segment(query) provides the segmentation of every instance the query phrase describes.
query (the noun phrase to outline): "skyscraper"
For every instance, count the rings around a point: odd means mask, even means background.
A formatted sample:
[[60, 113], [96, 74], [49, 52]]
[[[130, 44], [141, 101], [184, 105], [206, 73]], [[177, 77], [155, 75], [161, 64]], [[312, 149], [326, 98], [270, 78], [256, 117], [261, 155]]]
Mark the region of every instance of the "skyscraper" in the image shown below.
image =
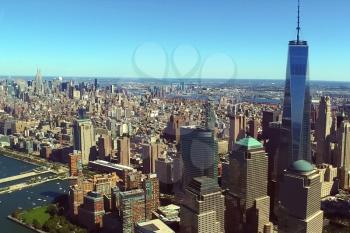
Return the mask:
[[90, 154], [92, 147], [96, 145], [95, 141], [95, 137], [93, 125], [90, 119], [75, 119], [73, 123], [74, 148], [76, 150], [77, 150], [81, 151], [82, 161], [83, 165], [87, 165], [89, 162], [90, 158]]
[[289, 46], [287, 70], [285, 86], [284, 100], [282, 122], [283, 126], [289, 130], [288, 141], [289, 139], [289, 146], [288, 163], [289, 165], [294, 161], [303, 159], [311, 162], [310, 134], [310, 116], [311, 102], [309, 82], [309, 63], [308, 59], [309, 49], [307, 42], [300, 40], [300, 5], [298, 5], [298, 16], [297, 39], [289, 42]]
[[128, 166], [130, 165], [130, 137], [125, 135], [121, 137], [117, 140], [117, 151], [119, 158], [119, 163], [123, 165]]
[[38, 95], [44, 94], [44, 86], [42, 78], [41, 72], [38, 68], [37, 70], [37, 72], [34, 82], [34, 93]]
[[232, 151], [234, 148], [235, 143], [239, 140], [245, 137], [247, 124], [246, 119], [247, 118], [243, 115], [235, 115], [230, 117], [230, 121], [229, 140], [229, 151]]
[[74, 152], [69, 154], [69, 158], [68, 163], [70, 172], [70, 176], [78, 176], [82, 174], [82, 162], [81, 155], [80, 151], [74, 151]]
[[230, 163], [228, 171], [229, 175], [227, 177], [228, 181], [225, 181], [228, 187], [225, 200], [226, 204], [225, 232], [231, 233], [242, 232], [252, 233], [255, 232], [268, 232], [267, 230], [271, 228], [271, 224], [269, 220], [270, 210], [270, 198], [267, 194], [268, 174], [268, 157], [261, 143], [255, 139], [250, 137], [242, 139], [236, 143], [235, 150], [230, 153]]
[[321, 97], [319, 108], [318, 118], [316, 122], [316, 135], [317, 147], [316, 160], [316, 164], [329, 163], [331, 163], [331, 158], [329, 158], [329, 150], [330, 136], [332, 123], [331, 108], [330, 97], [326, 96], [327, 97]]
[[341, 169], [339, 169], [340, 177], [340, 188], [345, 189], [349, 188], [350, 176], [350, 122], [348, 121], [343, 121], [340, 126], [337, 133], [338, 133], [338, 142], [336, 154], [336, 166]]
[[112, 156], [112, 139], [110, 135], [104, 134], [98, 138], [98, 151], [99, 159], [106, 160], [110, 160], [110, 159]]
[[140, 223], [145, 221], [145, 206], [144, 191], [141, 189], [130, 190], [132, 191], [121, 192], [119, 195], [120, 202], [119, 215], [121, 219], [122, 223], [122, 232], [125, 233], [132, 233], [134, 232], [134, 228], [137, 223]]
[[197, 126], [184, 126], [180, 128], [181, 140], [181, 152], [184, 166], [183, 183], [183, 188], [184, 190], [194, 177], [207, 176], [216, 180], [217, 180], [218, 168], [218, 145], [217, 141], [214, 136], [214, 132], [209, 129]]
[[156, 211], [160, 205], [159, 194], [159, 179], [158, 179], [156, 174], [150, 174], [143, 180], [143, 184], [142, 185], [144, 190], [145, 196], [145, 216], [147, 220], [151, 220], [152, 218], [152, 211]]
[[197, 177], [192, 180], [189, 184], [186, 189], [186, 199], [181, 207], [180, 214], [180, 227], [182, 233], [221, 233], [225, 232], [224, 227], [224, 214], [225, 212], [224, 197], [219, 186], [216, 180], [203, 176], [205, 177]]
[[279, 217], [279, 232], [286, 233], [311, 233], [322, 232], [323, 226], [323, 211], [320, 210], [321, 204], [321, 184], [319, 171], [307, 161], [303, 160], [298, 160], [291, 165], [284, 173], [283, 181], [281, 182], [280, 193], [280, 204], [281, 202]]

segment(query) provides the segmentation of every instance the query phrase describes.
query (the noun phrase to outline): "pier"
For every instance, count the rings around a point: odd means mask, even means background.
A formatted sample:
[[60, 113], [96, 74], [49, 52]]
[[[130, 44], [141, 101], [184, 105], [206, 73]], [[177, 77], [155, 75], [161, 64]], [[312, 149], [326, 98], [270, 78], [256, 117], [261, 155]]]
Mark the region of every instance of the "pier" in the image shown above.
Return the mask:
[[45, 171], [39, 172], [33, 171], [22, 174], [17, 175], [13, 176], [0, 179], [0, 184], [4, 183], [18, 180], [30, 177], [44, 174], [52, 172], [53, 171], [47, 170]]

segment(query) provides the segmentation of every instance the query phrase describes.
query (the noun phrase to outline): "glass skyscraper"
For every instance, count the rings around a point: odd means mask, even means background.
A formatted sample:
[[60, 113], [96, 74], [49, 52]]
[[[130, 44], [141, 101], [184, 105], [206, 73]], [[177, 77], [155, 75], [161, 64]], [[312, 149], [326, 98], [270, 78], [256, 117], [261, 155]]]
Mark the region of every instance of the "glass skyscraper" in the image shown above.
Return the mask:
[[310, 133], [310, 114], [311, 102], [309, 82], [308, 56], [309, 50], [307, 42], [299, 40], [299, 35], [297, 40], [289, 42], [288, 62], [285, 89], [282, 123], [283, 127], [288, 129], [289, 133], [288, 137], [289, 143], [289, 155], [288, 162], [290, 163], [301, 159], [306, 160], [311, 162]]

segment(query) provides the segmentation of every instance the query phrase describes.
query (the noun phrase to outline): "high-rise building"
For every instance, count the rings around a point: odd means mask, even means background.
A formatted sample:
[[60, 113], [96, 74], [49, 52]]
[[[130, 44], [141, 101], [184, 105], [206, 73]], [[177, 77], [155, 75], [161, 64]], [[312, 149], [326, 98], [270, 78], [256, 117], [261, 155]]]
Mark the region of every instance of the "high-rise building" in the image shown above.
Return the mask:
[[350, 122], [348, 121], [343, 121], [340, 126], [337, 133], [338, 135], [338, 141], [335, 162], [336, 160], [336, 166], [339, 168], [340, 186], [343, 189], [348, 189], [350, 184], [350, 130]]
[[154, 142], [156, 143], [144, 144], [142, 145], [143, 163], [143, 172], [144, 174], [155, 173], [155, 165], [156, 161], [161, 155], [161, 154], [164, 150], [164, 144], [163, 144], [159, 142]]
[[298, 16], [297, 39], [289, 42], [288, 62], [287, 69], [284, 98], [282, 122], [283, 126], [289, 130], [288, 141], [289, 139], [289, 149], [288, 158], [288, 165], [297, 160], [303, 159], [311, 162], [311, 151], [310, 120], [310, 116], [311, 102], [309, 82], [309, 49], [307, 41], [300, 40], [300, 23], [299, 4], [298, 6]]
[[40, 95], [44, 94], [44, 85], [43, 83], [41, 71], [38, 69], [37, 68], [37, 72], [34, 82], [34, 93], [38, 95]]
[[181, 140], [181, 151], [184, 169], [183, 178], [183, 191], [192, 180], [192, 179], [196, 177], [207, 176], [216, 180], [218, 175], [218, 144], [213, 131], [202, 127], [194, 126], [184, 126], [180, 128]]
[[117, 153], [119, 157], [119, 163], [123, 165], [128, 166], [130, 165], [130, 137], [126, 136], [121, 136], [117, 141]]
[[229, 151], [232, 151], [234, 148], [235, 143], [246, 136], [246, 130], [247, 126], [246, 117], [243, 115], [235, 115], [230, 117], [230, 121], [229, 140]]
[[150, 174], [144, 179], [143, 180], [143, 188], [145, 195], [145, 215], [147, 220], [151, 220], [152, 218], [152, 211], [156, 211], [160, 205], [159, 192], [159, 179], [158, 179], [156, 174]]
[[134, 233], [134, 230], [137, 223], [140, 223], [145, 221], [146, 220], [145, 215], [145, 206], [144, 191], [141, 189], [135, 189], [137, 190], [133, 190], [124, 192], [120, 192], [119, 200], [120, 206], [119, 211], [119, 215], [121, 219], [122, 223], [122, 232], [125, 233]]
[[110, 160], [110, 159], [112, 156], [112, 139], [110, 135], [102, 134], [98, 139], [98, 153], [99, 159], [106, 160]]
[[68, 163], [70, 172], [70, 176], [78, 176], [83, 173], [82, 172], [83, 167], [82, 166], [82, 161], [81, 152], [79, 151], [74, 151], [74, 152], [69, 154], [69, 158]]
[[71, 218], [76, 218], [78, 215], [78, 211], [80, 206], [83, 204], [84, 200], [84, 193], [83, 188], [78, 185], [74, 185], [76, 186], [71, 186], [69, 190], [69, 213]]
[[104, 200], [101, 194], [100, 194], [96, 192], [90, 192], [84, 197], [84, 201], [83, 205], [79, 208], [78, 220], [79, 218], [79, 223], [86, 227], [89, 231], [97, 230], [103, 227], [103, 218], [105, 213], [104, 208]]
[[225, 200], [226, 204], [225, 232], [231, 233], [242, 232], [250, 233], [267, 232], [271, 228], [271, 224], [269, 220], [270, 212], [270, 198], [267, 194], [268, 178], [268, 158], [262, 144], [254, 138], [248, 137], [238, 141], [235, 146], [235, 150], [230, 153], [230, 162], [228, 171], [229, 175], [225, 175], [229, 181], [225, 181], [228, 189], [227, 191]]
[[319, 171], [311, 164], [307, 161], [303, 160], [298, 160], [291, 165], [284, 173], [283, 179], [280, 186], [280, 202], [281, 204], [279, 214], [279, 232], [286, 233], [311, 233], [322, 232], [323, 228], [323, 211], [320, 210], [321, 204], [321, 184]]
[[330, 138], [332, 122], [330, 97], [326, 96], [327, 97], [321, 97], [318, 114], [318, 118], [316, 122], [316, 130], [315, 134], [317, 143], [316, 160], [316, 164], [329, 163], [331, 163], [332, 160], [329, 155], [330, 149], [329, 147], [330, 143]]
[[92, 123], [91, 120], [87, 119], [75, 119], [73, 123], [74, 148], [76, 150], [82, 151], [81, 152], [83, 165], [87, 165], [89, 162], [91, 154], [91, 149], [96, 145], [95, 140], [94, 128]]
[[259, 122], [255, 117], [249, 121], [248, 124], [248, 130], [247, 134], [251, 137], [256, 138], [254, 139], [258, 139], [258, 132]]
[[280, 119], [280, 112], [276, 111], [263, 111], [262, 124], [262, 135], [263, 139], [269, 139], [272, 134], [270, 128], [270, 123], [279, 121]]
[[182, 233], [221, 233], [225, 232], [224, 226], [225, 204], [224, 197], [220, 188], [218, 185], [217, 180], [207, 177], [203, 176], [194, 178], [189, 184], [186, 189], [186, 197], [180, 211], [180, 228]]

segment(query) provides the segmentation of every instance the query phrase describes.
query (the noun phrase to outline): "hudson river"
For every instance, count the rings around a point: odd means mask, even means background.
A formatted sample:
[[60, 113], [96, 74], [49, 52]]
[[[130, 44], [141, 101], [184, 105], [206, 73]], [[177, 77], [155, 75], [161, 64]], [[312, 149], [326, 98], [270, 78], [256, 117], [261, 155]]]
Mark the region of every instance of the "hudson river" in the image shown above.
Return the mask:
[[[26, 188], [21, 190], [6, 194], [0, 194], [0, 233], [32, 233], [32, 231], [13, 222], [7, 219], [7, 216], [11, 214], [16, 208], [28, 209], [33, 207], [47, 204], [54, 200], [58, 196], [63, 194], [67, 194], [68, 186], [68, 181], [63, 181], [57, 180], [29, 188]], [[10, 158], [0, 155], [0, 178], [12, 176], [31, 170], [37, 166], [30, 164]]]

